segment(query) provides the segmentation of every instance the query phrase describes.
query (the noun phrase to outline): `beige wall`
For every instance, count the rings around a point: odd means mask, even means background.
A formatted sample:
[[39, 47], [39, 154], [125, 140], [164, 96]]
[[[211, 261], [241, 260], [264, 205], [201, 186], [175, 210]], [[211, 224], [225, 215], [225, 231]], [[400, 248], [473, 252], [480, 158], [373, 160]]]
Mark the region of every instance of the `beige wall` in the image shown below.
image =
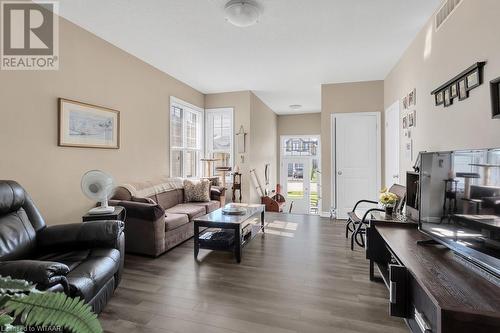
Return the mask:
[[[500, 11], [500, 0], [482, 0], [480, 1], [464, 1], [439, 31], [435, 31], [432, 17], [428, 22], [387, 77], [385, 81], [385, 92], [384, 101], [386, 107], [400, 99], [413, 88], [417, 88], [417, 127], [411, 132], [414, 143], [414, 157], [418, 151], [448, 150], [455, 149], [494, 147], [500, 146], [500, 120], [491, 120], [489, 81], [500, 76], [500, 45], [497, 31], [500, 31], [500, 21], [497, 16]], [[484, 71], [484, 84], [470, 92], [470, 97], [464, 101], [456, 100], [451, 107], [435, 106], [433, 97], [429, 93], [477, 61], [488, 61]], [[406, 160], [401, 147], [400, 173], [402, 177], [414, 163]]]
[[364, 82], [333, 84], [328, 84], [322, 85], [322, 101], [321, 124], [321, 140], [322, 152], [321, 157], [322, 161], [321, 165], [322, 179], [322, 206], [322, 211], [326, 213], [332, 205], [331, 198], [332, 185], [331, 166], [332, 153], [331, 140], [331, 114], [336, 113], [371, 112], [382, 112], [384, 108], [384, 85], [383, 81], [369, 81]]
[[[277, 125], [278, 127], [277, 115], [253, 93], [251, 93], [250, 134], [250, 170], [255, 169], [263, 188], [265, 185], [265, 165], [270, 164], [269, 176], [270, 176], [268, 188], [270, 190], [275, 189], [277, 170], [277, 149], [276, 145], [277, 137]], [[260, 197], [257, 191], [253, 189], [257, 186], [253, 184], [250, 194], [250, 202], [260, 202]]]
[[278, 124], [277, 147], [277, 174], [276, 178], [278, 182], [281, 182], [280, 177], [280, 137], [283, 135], [321, 135], [321, 113], [307, 113], [309, 114], [287, 115], [279, 115], [277, 120]]
[[[242, 197], [244, 202], [260, 202], [260, 199], [251, 180], [250, 174], [250, 170], [255, 168], [259, 175], [261, 181], [264, 186], [264, 169], [266, 163], [271, 163], [271, 170], [270, 172], [271, 184], [270, 188], [274, 188], [276, 180], [276, 146], [273, 144], [269, 145], [269, 142], [275, 143], [277, 139], [277, 117], [275, 113], [256, 96], [251, 91], [241, 91], [237, 92], [232, 92], [212, 94], [205, 95], [205, 108], [215, 108], [232, 107], [234, 110], [234, 126], [235, 132], [239, 132], [240, 126], [243, 126], [246, 133], [246, 150], [244, 154], [240, 154], [236, 153], [235, 166], [238, 165], [242, 174]], [[232, 197], [232, 192], [230, 188], [227, 195]], [[237, 151], [235, 136], [235, 150]]]
[[[81, 221], [81, 216], [94, 204], [80, 192], [80, 180], [83, 173], [91, 169], [102, 169], [114, 175], [119, 182], [136, 179], [142, 179], [169, 172], [169, 97], [175, 96], [200, 107], [204, 107], [204, 95], [65, 20], [60, 19], [60, 71], [0, 71], [0, 148], [2, 155], [0, 162], [0, 178], [17, 180], [30, 192], [48, 223], [53, 224]], [[57, 147], [57, 97], [62, 97], [112, 108], [121, 111], [121, 146], [119, 150]]]
[[[250, 180], [249, 173], [250, 167], [248, 159], [249, 159], [250, 144], [249, 139], [250, 131], [251, 91], [240, 91], [238, 92], [232, 92], [212, 94], [207, 94], [205, 97], [205, 106], [207, 109], [214, 108], [220, 108], [231, 107], [234, 111], [233, 115], [234, 119], [234, 132], [239, 132], [240, 127], [243, 126], [244, 130], [248, 133], [246, 137], [246, 152], [243, 154], [237, 154], [237, 144], [236, 137], [234, 137], [234, 148], [236, 153], [234, 161], [235, 165], [239, 166], [242, 177], [242, 193], [243, 201], [249, 200], [250, 192]], [[227, 196], [232, 197], [232, 190], [228, 188]]]

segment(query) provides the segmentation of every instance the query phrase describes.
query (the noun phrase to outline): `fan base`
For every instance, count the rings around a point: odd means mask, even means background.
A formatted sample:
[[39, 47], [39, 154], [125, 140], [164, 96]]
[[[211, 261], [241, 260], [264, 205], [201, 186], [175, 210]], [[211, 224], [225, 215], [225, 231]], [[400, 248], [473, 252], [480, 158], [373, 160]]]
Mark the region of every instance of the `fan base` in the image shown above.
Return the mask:
[[110, 214], [114, 212], [115, 208], [116, 207], [110, 206], [106, 206], [108, 207], [99, 207], [93, 208], [88, 211], [89, 214], [94, 215], [99, 215]]

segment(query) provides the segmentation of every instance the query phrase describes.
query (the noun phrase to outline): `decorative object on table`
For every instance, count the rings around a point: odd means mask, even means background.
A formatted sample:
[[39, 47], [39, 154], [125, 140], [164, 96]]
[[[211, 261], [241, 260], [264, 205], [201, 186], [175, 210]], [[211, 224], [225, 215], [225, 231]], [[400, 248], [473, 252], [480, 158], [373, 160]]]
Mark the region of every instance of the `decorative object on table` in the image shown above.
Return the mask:
[[407, 129], [408, 127], [408, 116], [404, 116], [403, 119], [402, 123], [403, 125], [403, 129]]
[[246, 214], [247, 210], [244, 208], [243, 207], [229, 204], [222, 208], [222, 213], [226, 215], [242, 215]]
[[202, 179], [198, 180], [184, 179], [183, 183], [184, 187], [184, 196], [186, 202], [210, 202], [210, 189], [211, 183], [209, 179]]
[[[436, 106], [444, 104], [444, 91], [440, 91], [435, 94], [435, 104]], [[464, 83], [465, 85], [465, 80]]]
[[83, 216], [82, 217], [82, 222], [99, 221], [104, 221], [108, 220], [121, 221], [125, 222], [126, 218], [126, 210], [124, 207], [120, 206], [114, 206], [114, 212], [107, 214], [90, 214], [88, 213]]
[[[14, 332], [35, 331], [58, 331], [52, 328], [60, 327], [73, 332], [90, 333], [99, 333], [103, 331], [96, 314], [93, 313], [91, 307], [82, 299], [74, 299], [61, 292], [49, 292], [37, 290], [35, 285], [27, 281], [23, 280], [0, 276], [0, 297], [2, 300], [2, 304], [0, 308], [2, 311], [0, 326], [1, 332]], [[12, 315], [16, 315], [17, 319]]]
[[90, 199], [100, 202], [100, 206], [89, 210], [88, 213], [97, 215], [114, 213], [115, 207], [111, 206], [108, 206], [108, 199], [114, 194], [115, 184], [113, 177], [105, 172], [98, 170], [92, 170], [87, 172], [82, 176], [81, 185], [82, 192]]
[[496, 79], [491, 81], [490, 84], [491, 101], [492, 107], [492, 118], [500, 119], [500, 77]]
[[435, 105], [437, 106], [442, 104], [446, 107], [452, 105], [453, 101], [457, 96], [460, 101], [467, 98], [469, 94], [468, 92], [482, 84], [483, 78], [483, 69], [486, 63], [487, 62], [477, 62], [431, 92], [431, 95], [435, 95]]
[[234, 172], [233, 175], [232, 194], [232, 201], [235, 202], [236, 202], [236, 191], [240, 192], [239, 193], [239, 202], [243, 201], [242, 200], [241, 187], [241, 178], [242, 174], [238, 172]]
[[394, 207], [396, 204], [398, 200], [398, 196], [395, 194], [391, 192], [386, 188], [385, 188], [380, 191], [379, 203], [384, 207], [386, 215], [388, 216], [392, 216]]
[[119, 111], [107, 108], [65, 99], [59, 97], [59, 115], [58, 146], [96, 148], [119, 149], [120, 133], [120, 115]]
[[238, 133], [236, 133], [237, 139], [237, 152], [240, 154], [244, 154], [245, 152], [245, 138], [247, 133], [244, 130], [244, 129], [243, 125], [241, 125]]
[[453, 100], [451, 99], [451, 95], [450, 88], [447, 88], [444, 92], [444, 106], [447, 107], [453, 104]]
[[461, 101], [467, 99], [469, 96], [469, 92], [467, 91], [466, 80], [465, 78], [458, 82], [458, 95], [459, 101]]

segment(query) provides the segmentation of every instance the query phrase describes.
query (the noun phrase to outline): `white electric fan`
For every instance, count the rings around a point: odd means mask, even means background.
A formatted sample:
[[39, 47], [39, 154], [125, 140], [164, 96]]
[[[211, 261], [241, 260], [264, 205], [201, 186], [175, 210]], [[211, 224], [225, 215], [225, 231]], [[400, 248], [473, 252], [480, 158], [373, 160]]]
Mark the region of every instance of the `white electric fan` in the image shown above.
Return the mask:
[[115, 208], [116, 207], [108, 206], [108, 199], [113, 195], [115, 188], [115, 184], [114, 180], [112, 176], [102, 171], [98, 170], [92, 170], [85, 173], [82, 178], [81, 183], [81, 188], [83, 193], [89, 198], [93, 200], [100, 201], [101, 205], [98, 207], [90, 209], [88, 213], [97, 215], [98, 214], [109, 214], [114, 212]]

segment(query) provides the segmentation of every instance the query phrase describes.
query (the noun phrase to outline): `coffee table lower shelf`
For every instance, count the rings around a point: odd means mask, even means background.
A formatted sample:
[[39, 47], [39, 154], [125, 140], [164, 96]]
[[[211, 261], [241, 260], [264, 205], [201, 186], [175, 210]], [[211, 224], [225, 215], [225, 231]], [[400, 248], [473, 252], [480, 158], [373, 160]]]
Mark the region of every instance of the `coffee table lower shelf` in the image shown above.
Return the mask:
[[[194, 256], [196, 260], [200, 249], [204, 249], [220, 251], [233, 252], [236, 260], [239, 264], [241, 262], [242, 250], [247, 244], [259, 234], [265, 232], [264, 227], [264, 205], [256, 205], [257, 207], [252, 208], [245, 216], [236, 216], [232, 217], [224, 216], [221, 209], [194, 220]], [[234, 231], [234, 240], [231, 245], [225, 246], [215, 244], [211, 244], [204, 242], [200, 244], [200, 236], [209, 231], [213, 231], [213, 229], [230, 230]], [[251, 227], [250, 235], [247, 239], [242, 239], [242, 229], [248, 225]], [[260, 223], [253, 223], [253, 219], [260, 213]]]

